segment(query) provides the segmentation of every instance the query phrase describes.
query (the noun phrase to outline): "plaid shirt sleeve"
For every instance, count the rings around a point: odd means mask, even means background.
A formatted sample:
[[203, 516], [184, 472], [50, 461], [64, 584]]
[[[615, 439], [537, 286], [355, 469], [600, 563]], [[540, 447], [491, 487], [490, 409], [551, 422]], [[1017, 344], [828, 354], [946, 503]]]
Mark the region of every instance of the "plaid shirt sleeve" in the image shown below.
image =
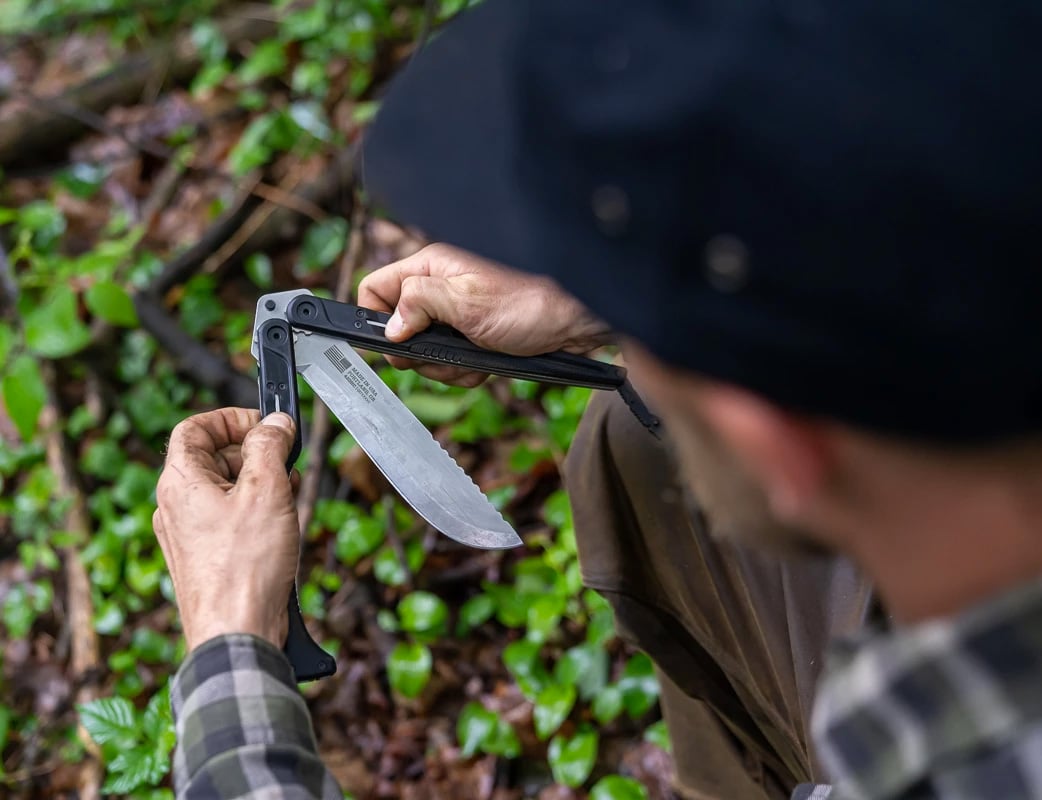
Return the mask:
[[342, 800], [343, 794], [319, 757], [307, 707], [295, 684], [289, 663], [279, 650], [266, 641], [250, 635], [240, 634], [217, 637], [196, 649], [182, 665], [171, 684], [171, 701], [178, 742], [174, 757], [173, 776], [177, 799], [227, 800], [262, 796], [268, 800]]

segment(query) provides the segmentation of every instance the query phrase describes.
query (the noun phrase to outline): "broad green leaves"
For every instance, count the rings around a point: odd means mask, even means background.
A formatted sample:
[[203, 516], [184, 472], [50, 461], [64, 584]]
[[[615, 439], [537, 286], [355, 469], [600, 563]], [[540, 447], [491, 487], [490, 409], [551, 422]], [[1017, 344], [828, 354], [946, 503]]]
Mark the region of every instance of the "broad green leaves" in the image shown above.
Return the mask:
[[130, 702], [122, 697], [103, 698], [78, 707], [82, 724], [90, 735], [101, 747], [107, 763], [107, 775], [103, 792], [120, 794], [132, 792], [140, 787], [157, 784], [169, 770], [169, 758], [175, 739], [170, 713], [168, 692], [164, 689], [153, 696], [143, 712], [138, 712]]
[[566, 684], [552, 684], [541, 691], [536, 698], [534, 709], [534, 721], [536, 733], [539, 739], [545, 740], [558, 729], [571, 712], [576, 700], [576, 692], [573, 686]]
[[120, 697], [100, 699], [80, 707], [80, 718], [86, 730], [97, 743], [101, 745], [112, 743], [119, 749], [133, 746], [137, 741], [137, 716], [133, 706], [127, 699]]
[[24, 354], [17, 357], [6, 371], [0, 384], [7, 414], [15, 425], [23, 441], [30, 441], [35, 432], [39, 416], [46, 402], [46, 388], [37, 361], [28, 355]]
[[331, 218], [311, 225], [308, 229], [301, 247], [298, 264], [293, 270], [299, 278], [331, 266], [346, 247], [349, 227], [347, 221], [341, 218]]
[[72, 288], [66, 285], [56, 285], [39, 305], [28, 310], [23, 317], [24, 334], [27, 346], [38, 354], [48, 358], [60, 358], [78, 352], [90, 341], [90, 329], [80, 320], [76, 295]]
[[647, 790], [638, 782], [632, 779], [616, 775], [609, 775], [599, 780], [592, 788], [590, 794], [590, 800], [648, 800]]
[[138, 323], [137, 315], [131, 298], [123, 287], [112, 281], [100, 281], [93, 284], [85, 293], [85, 302], [92, 313], [114, 325], [125, 327], [135, 327]]
[[471, 702], [464, 707], [457, 721], [457, 737], [461, 746], [461, 754], [465, 757], [470, 757], [480, 752], [514, 759], [521, 754], [521, 745], [516, 733], [511, 724], [494, 712], [484, 708], [480, 703]]
[[425, 644], [400, 642], [394, 648], [388, 656], [387, 665], [389, 684], [398, 692], [408, 698], [413, 698], [419, 695], [428, 683], [431, 673], [433, 659], [429, 648]]
[[423, 591], [417, 591], [409, 594], [401, 601], [398, 607], [398, 615], [402, 630], [414, 634], [423, 639], [431, 639], [444, 634], [447, 630], [448, 614], [448, 608], [442, 599], [431, 593]]
[[591, 773], [597, 757], [599, 737], [596, 731], [588, 727], [585, 727], [570, 738], [561, 734], [557, 735], [551, 740], [548, 750], [548, 758], [555, 781], [574, 788], [583, 784]]

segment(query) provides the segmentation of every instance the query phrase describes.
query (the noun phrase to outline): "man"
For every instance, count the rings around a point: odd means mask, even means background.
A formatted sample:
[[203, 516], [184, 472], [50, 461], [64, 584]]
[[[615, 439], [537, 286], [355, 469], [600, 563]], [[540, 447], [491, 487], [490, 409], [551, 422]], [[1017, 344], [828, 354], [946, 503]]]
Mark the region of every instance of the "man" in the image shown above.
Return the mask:
[[[835, 652], [815, 703], [812, 726], [818, 754], [840, 797], [1042, 797], [1042, 691], [1035, 684], [1042, 661], [1042, 552], [1037, 539], [1042, 491], [1042, 324], [1036, 311], [1042, 279], [1031, 258], [1042, 199], [1038, 40], [1040, 13], [1032, 4], [851, 2], [557, 3], [489, 0], [440, 37], [389, 97], [377, 122], [366, 166], [396, 213], [441, 238], [524, 270], [550, 274], [610, 326], [631, 336], [624, 350], [636, 382], [663, 418], [688, 482], [702, 499], [721, 498], [707, 513], [740, 532], [758, 531], [851, 555], [870, 575], [895, 626]], [[324, 778], [278, 651], [243, 632], [279, 641], [280, 617], [250, 616], [245, 598], [289, 583], [289, 565], [242, 584], [238, 599], [195, 584], [209, 575], [192, 554], [194, 516], [169, 521], [175, 504], [198, 501], [220, 509], [207, 546], [233, 548], [244, 533], [235, 520], [258, 487], [257, 444], [268, 439], [270, 474], [288, 449], [276, 426], [231, 425], [226, 414], [179, 430], [161, 486], [157, 529], [171, 562], [193, 652], [179, 676], [173, 697], [182, 737], [177, 771], [188, 794], [225, 779], [227, 787], [322, 787]], [[753, 503], [739, 507], [704, 482], [721, 473]], [[284, 478], [263, 491], [287, 498]]]

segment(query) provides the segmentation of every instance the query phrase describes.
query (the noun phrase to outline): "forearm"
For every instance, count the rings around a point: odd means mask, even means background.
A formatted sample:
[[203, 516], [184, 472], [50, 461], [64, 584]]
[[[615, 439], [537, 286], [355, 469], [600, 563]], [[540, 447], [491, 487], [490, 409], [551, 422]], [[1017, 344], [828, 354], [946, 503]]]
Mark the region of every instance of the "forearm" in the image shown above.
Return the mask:
[[178, 741], [174, 759], [174, 782], [177, 799], [232, 800], [260, 795], [277, 800], [340, 800], [343, 794], [319, 757], [308, 710], [294, 682], [291, 669], [283, 654], [268, 642], [253, 636], [237, 634], [212, 639], [194, 651], [180, 668], [171, 685], [171, 701]]

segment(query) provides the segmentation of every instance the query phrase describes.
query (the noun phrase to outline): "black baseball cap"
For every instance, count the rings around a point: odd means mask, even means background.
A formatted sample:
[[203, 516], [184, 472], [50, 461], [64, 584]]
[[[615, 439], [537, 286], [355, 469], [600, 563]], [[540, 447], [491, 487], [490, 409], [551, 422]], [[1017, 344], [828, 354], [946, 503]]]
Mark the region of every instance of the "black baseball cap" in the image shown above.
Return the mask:
[[987, 4], [950, 0], [707, 0], [699, 3], [658, 0], [487, 0], [446, 27], [392, 85], [367, 139], [363, 162], [368, 189], [392, 214], [438, 238], [523, 270], [551, 275], [621, 332], [635, 337], [665, 362], [745, 387], [785, 407], [880, 432], [951, 444], [984, 442], [1042, 432], [1042, 46], [1042, 5], [1016, 0]]

